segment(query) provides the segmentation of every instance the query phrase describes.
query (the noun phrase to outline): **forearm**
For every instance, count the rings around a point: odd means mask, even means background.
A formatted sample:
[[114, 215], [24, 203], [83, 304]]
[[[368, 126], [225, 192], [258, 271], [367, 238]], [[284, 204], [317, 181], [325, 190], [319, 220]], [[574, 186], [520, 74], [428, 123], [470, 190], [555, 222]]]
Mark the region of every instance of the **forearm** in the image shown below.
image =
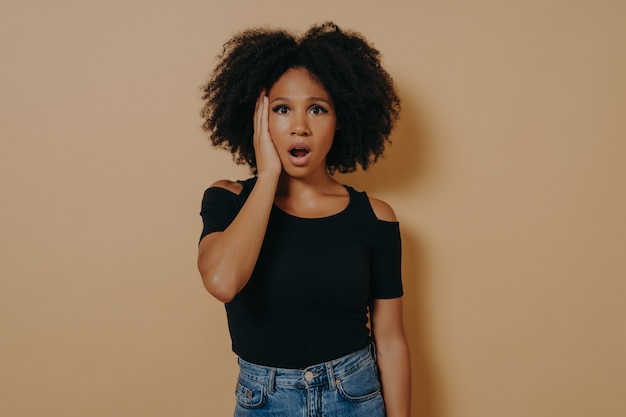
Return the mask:
[[260, 175], [246, 202], [232, 223], [222, 232], [207, 235], [200, 244], [198, 259], [198, 268], [202, 277], [203, 283], [209, 292], [221, 301], [228, 302], [247, 284], [255, 266], [261, 249], [274, 199], [278, 180], [270, 176], [264, 177]]
[[385, 404], [386, 412], [386, 417], [410, 417], [410, 411], [411, 381], [409, 349], [405, 339], [386, 344], [378, 347], [378, 358], [377, 362], [380, 372], [383, 396]]

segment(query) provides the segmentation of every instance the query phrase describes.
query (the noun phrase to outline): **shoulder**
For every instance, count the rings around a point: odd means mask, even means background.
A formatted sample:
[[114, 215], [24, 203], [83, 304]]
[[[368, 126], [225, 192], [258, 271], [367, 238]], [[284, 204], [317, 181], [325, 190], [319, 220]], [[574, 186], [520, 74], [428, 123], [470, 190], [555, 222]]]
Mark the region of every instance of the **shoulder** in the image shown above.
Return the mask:
[[233, 181], [227, 179], [223, 179], [217, 181], [212, 184], [211, 184], [210, 188], [221, 188], [231, 192], [235, 194], [239, 194], [242, 190], [242, 186], [239, 182]]
[[244, 187], [243, 183], [238, 181], [232, 181], [227, 179], [223, 179], [217, 181], [210, 185], [209, 189], [214, 188], [218, 188], [226, 190], [238, 196], [242, 191]]
[[255, 182], [255, 177], [245, 180], [232, 181], [227, 179], [218, 180], [211, 184], [204, 192], [202, 203], [203, 210], [213, 207], [220, 207], [228, 209], [233, 208], [240, 209], [247, 200]]
[[390, 205], [383, 201], [372, 197], [368, 197], [371, 206], [374, 213], [378, 219], [384, 221], [393, 222], [397, 221], [395, 213]]

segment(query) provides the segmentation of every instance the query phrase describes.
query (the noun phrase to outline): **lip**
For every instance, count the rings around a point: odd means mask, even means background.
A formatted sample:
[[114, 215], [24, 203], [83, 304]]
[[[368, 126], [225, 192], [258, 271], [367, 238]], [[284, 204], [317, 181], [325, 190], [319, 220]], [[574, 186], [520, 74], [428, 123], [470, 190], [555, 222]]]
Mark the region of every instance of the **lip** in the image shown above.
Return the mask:
[[[311, 148], [306, 144], [302, 142], [298, 142], [289, 146], [287, 150], [287, 155], [290, 162], [295, 166], [302, 166], [306, 165], [309, 161], [311, 157]], [[295, 149], [303, 149], [307, 151], [306, 155], [299, 157], [292, 155], [291, 151]]]

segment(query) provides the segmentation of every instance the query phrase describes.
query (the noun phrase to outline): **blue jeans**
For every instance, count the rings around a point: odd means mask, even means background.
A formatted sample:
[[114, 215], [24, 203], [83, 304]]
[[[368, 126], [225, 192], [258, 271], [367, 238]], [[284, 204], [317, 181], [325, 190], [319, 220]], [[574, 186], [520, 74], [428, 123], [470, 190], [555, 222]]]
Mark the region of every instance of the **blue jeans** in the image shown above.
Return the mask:
[[370, 346], [336, 360], [308, 367], [302, 370], [273, 368], [252, 364], [241, 359], [238, 360], [240, 369], [236, 391], [237, 402], [234, 417], [259, 417], [263, 416], [286, 417], [385, 417], [385, 411], [376, 362], [374, 347]]

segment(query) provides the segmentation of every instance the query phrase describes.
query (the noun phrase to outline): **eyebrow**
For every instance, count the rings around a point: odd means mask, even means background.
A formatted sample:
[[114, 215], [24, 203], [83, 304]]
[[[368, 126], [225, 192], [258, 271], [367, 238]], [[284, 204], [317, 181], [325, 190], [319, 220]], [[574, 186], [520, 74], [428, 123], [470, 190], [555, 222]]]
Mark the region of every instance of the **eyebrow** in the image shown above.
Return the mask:
[[[307, 97], [306, 100], [309, 101], [321, 101], [326, 103], [330, 105], [330, 101], [329, 100], [322, 97]], [[276, 98], [272, 100], [272, 103], [276, 101], [281, 101], [279, 100], [285, 101], [289, 101], [291, 100], [287, 97], [276, 97]]]

